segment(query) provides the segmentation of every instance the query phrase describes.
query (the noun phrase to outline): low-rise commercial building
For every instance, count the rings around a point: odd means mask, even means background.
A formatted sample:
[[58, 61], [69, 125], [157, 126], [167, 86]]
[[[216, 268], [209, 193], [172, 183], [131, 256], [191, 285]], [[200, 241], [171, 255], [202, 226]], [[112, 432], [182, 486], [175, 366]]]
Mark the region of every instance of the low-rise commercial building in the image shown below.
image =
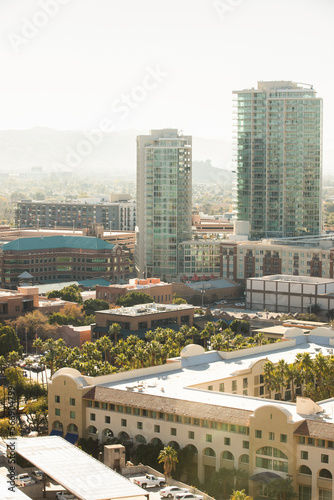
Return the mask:
[[298, 397], [296, 403], [290, 402], [292, 389], [284, 388], [284, 394], [271, 394], [263, 379], [263, 364], [269, 360], [276, 364], [282, 357], [288, 363], [293, 363], [298, 352], [308, 352], [312, 358], [320, 351], [325, 357], [334, 347], [334, 331], [319, 327], [306, 336], [301, 329], [290, 329], [282, 342], [231, 352], [204, 351], [200, 345], [190, 345], [184, 348], [180, 357], [170, 360], [164, 365], [96, 377], [83, 376], [75, 369], [63, 368], [54, 374], [49, 384], [49, 429], [64, 434], [74, 432], [80, 437], [91, 437], [103, 442], [113, 436], [125, 441], [132, 440], [135, 446], [146, 443], [170, 445], [177, 449], [187, 447], [194, 454], [188, 469], [187, 482], [197, 476], [203, 481], [209, 481], [213, 472], [221, 468], [236, 468], [246, 471], [249, 477], [250, 495], [266, 499], [265, 482], [275, 478], [291, 478], [301, 500], [331, 498], [334, 469], [334, 399], [315, 403], [306, 397]]
[[248, 278], [246, 284], [246, 308], [258, 310], [265, 310], [278, 312], [295, 313], [308, 313], [312, 312], [312, 306], [316, 306], [320, 309], [319, 313], [325, 315], [329, 310], [334, 309], [334, 280], [321, 278], [313, 278], [306, 276], [293, 276], [276, 274], [259, 278]]
[[158, 278], [138, 279], [130, 279], [128, 284], [122, 285], [96, 286], [96, 298], [104, 300], [111, 304], [115, 304], [118, 298], [123, 297], [129, 293], [134, 292], [141, 292], [153, 297], [154, 302], [167, 304], [171, 304], [173, 299], [172, 284], [163, 282]]
[[153, 330], [159, 327], [170, 327], [186, 325], [193, 326], [194, 308], [192, 305], [184, 304], [179, 305], [150, 303], [148, 304], [142, 304], [131, 307], [122, 307], [118, 309], [112, 309], [101, 311], [96, 311], [96, 325], [94, 328], [94, 334], [95, 338], [105, 335], [112, 324], [117, 323], [121, 326], [121, 334], [131, 333], [141, 331]]
[[57, 236], [45, 237], [41, 236], [37, 238], [20, 238], [3, 245], [0, 252], [1, 280], [3, 285], [9, 288], [15, 288], [19, 283], [19, 276], [24, 272], [30, 273], [33, 278], [33, 284], [42, 283], [48, 283], [67, 280], [83, 280], [92, 278], [103, 277], [112, 281], [118, 281], [127, 277], [128, 273], [127, 252], [117, 245], [116, 246], [97, 238], [78, 236]]

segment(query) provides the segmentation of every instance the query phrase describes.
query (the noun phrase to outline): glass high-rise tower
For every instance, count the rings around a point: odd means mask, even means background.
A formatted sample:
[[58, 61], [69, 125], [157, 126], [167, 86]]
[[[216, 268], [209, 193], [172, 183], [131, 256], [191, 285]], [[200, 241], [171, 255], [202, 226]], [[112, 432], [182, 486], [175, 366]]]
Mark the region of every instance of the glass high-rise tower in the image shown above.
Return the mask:
[[152, 130], [150, 135], [142, 135], [137, 137], [137, 197], [135, 263], [138, 277], [159, 277], [166, 280], [171, 280], [177, 276], [179, 267], [178, 244], [185, 240], [191, 239], [192, 180], [192, 136], [183, 136], [175, 129], [165, 129], [161, 130]]
[[236, 144], [235, 163], [237, 174], [237, 206], [238, 220], [249, 221], [252, 239], [264, 237], [288, 237], [320, 234], [322, 229], [321, 209], [322, 157], [322, 99], [315, 96], [316, 92], [311, 85], [300, 84], [289, 81], [272, 81], [270, 82], [258, 82], [258, 88], [235, 91], [235, 140]]

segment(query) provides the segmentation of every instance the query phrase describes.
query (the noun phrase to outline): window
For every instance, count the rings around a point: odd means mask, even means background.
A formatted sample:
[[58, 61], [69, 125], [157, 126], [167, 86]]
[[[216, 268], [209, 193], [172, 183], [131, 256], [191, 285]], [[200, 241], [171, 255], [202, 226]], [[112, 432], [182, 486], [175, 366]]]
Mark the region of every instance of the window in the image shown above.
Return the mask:
[[224, 439], [224, 445], [230, 446], [231, 442], [231, 439], [226, 437]]
[[204, 455], [206, 456], [215, 457], [216, 455], [213, 449], [211, 448], [206, 448], [204, 451]]
[[174, 415], [172, 414], [167, 414], [167, 420], [170, 421], [174, 421]]
[[[312, 493], [311, 486], [309, 486], [299, 485], [299, 500], [312, 500]], [[319, 491], [320, 493], [320, 490]]]
[[137, 422], [137, 429], [142, 430], [143, 428], [143, 423], [141, 422]]
[[177, 434], [176, 428], [171, 428], [171, 435], [176, 436]]
[[243, 441], [243, 448], [245, 449], [249, 449], [249, 441]]
[[260, 439], [261, 437], [262, 439], [262, 431], [260, 430], [255, 430], [255, 437]]
[[96, 415], [92, 413], [90, 413], [90, 419], [91, 421], [95, 421], [96, 419]]
[[118, 405], [117, 408], [117, 412], [122, 413], [123, 413], [123, 405]]
[[210, 442], [211, 444], [212, 440], [212, 435], [208, 434], [206, 434], [206, 442]]
[[70, 398], [70, 405], [75, 406], [75, 398]]
[[191, 417], [184, 417], [184, 423], [186, 424], [190, 424], [191, 422]]
[[176, 422], [181, 423], [182, 423], [182, 417], [179, 415], [177, 415], [176, 418]]
[[193, 425], [199, 426], [200, 424], [200, 420], [198, 418], [194, 418], [193, 423]]
[[115, 411], [115, 405], [114, 404], [110, 404], [109, 409], [111, 411]]
[[154, 432], [159, 433], [160, 433], [160, 425], [154, 425]]
[[142, 411], [142, 416], [147, 417], [148, 417], [148, 410], [144, 409]]
[[275, 433], [273, 432], [269, 432], [269, 439], [270, 441], [274, 441], [275, 439]]
[[234, 458], [233, 454], [229, 451], [226, 451], [222, 453], [222, 458], [225, 460], [229, 460], [233, 461], [234, 459]]
[[329, 456], [326, 454], [321, 454], [321, 463], [329, 463]]
[[237, 391], [237, 381], [235, 380], [233, 381], [232, 382], [232, 391]]
[[308, 445], [313, 446], [315, 445], [315, 439], [313, 438], [308, 438], [308, 442], [307, 440]]
[[224, 392], [224, 383], [219, 383], [219, 390], [220, 392]]
[[232, 432], [237, 432], [237, 426], [233, 424], [231, 424], [229, 429], [231, 433]]
[[303, 436], [299, 436], [299, 444], [305, 444], [306, 442], [306, 438]]
[[332, 441], [328, 441], [327, 446], [329, 448], [334, 448], [334, 442]]
[[159, 412], [159, 419], [161, 419], [165, 420], [165, 413], [161, 412]]
[[308, 452], [306, 451], [301, 451], [301, 459], [306, 460], [308, 460]]
[[56, 408], [55, 410], [55, 414], [56, 416], [60, 416], [60, 409]]
[[202, 420], [202, 427], [204, 427], [208, 428], [209, 426], [209, 421], [207, 420]]
[[188, 438], [190, 439], [194, 439], [195, 435], [193, 431], [188, 431]]
[[325, 440], [323, 439], [318, 439], [317, 446], [320, 447], [325, 447]]
[[330, 490], [325, 490], [319, 489], [319, 500], [332, 500], [332, 491]]
[[88, 429], [89, 434], [97, 434], [97, 430], [96, 427], [92, 426], [91, 425]]
[[127, 406], [125, 407], [125, 411], [127, 414], [131, 414], [132, 412], [132, 408]]
[[243, 378], [243, 387], [244, 389], [248, 388], [248, 380], [247, 378]]
[[107, 410], [108, 408], [108, 403], [102, 403], [102, 409]]
[[60, 403], [60, 396], [56, 395], [55, 398], [55, 403]]
[[157, 411], [151, 411], [151, 415], [150, 413], [151, 418], [156, 418], [157, 413], [155, 412]]
[[221, 423], [221, 430], [226, 431], [228, 431], [228, 424], [225, 423]]
[[88, 407], [92, 407], [92, 402], [90, 399], [88, 402]]
[[97, 408], [99, 408], [99, 402], [95, 401], [94, 403], [94, 407]]
[[218, 423], [216, 422], [211, 422], [211, 428], [213, 429], [217, 429], [218, 427]]
[[240, 458], [240, 462], [245, 464], [249, 464], [249, 455], [242, 455]]
[[134, 415], [139, 416], [140, 414], [140, 409], [138, 408], [134, 408], [133, 411]]
[[287, 443], [287, 435], [283, 434], [281, 434], [280, 437], [280, 442], [285, 443]]
[[127, 425], [127, 420], [125, 419], [121, 419], [121, 426], [122, 426], [126, 427]]
[[208, 386], [208, 390], [213, 391], [213, 385], [209, 385], [211, 386]]

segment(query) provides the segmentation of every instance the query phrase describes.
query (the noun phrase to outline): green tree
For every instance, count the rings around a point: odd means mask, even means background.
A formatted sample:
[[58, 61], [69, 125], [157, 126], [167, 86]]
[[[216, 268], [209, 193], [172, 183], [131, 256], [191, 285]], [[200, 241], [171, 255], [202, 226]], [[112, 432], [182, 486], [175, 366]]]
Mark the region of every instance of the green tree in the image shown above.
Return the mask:
[[8, 418], [3, 418], [1, 419], [0, 420], [0, 437], [5, 438], [7, 438], [20, 435], [20, 428], [17, 422], [13, 427], [12, 422], [10, 422]]
[[136, 291], [128, 293], [124, 296], [117, 299], [116, 304], [117, 305], [125, 307], [131, 307], [138, 304], [153, 303], [154, 299], [149, 295], [145, 293], [141, 292], [134, 292]]
[[24, 413], [26, 414], [27, 420], [30, 430], [34, 430], [39, 432], [42, 427], [47, 428], [47, 422], [48, 404], [47, 399], [44, 395], [38, 399], [34, 401], [30, 401], [24, 408]]
[[185, 304], [187, 304], [187, 301], [184, 299], [178, 296], [174, 293], [173, 296], [172, 303], [176, 305]]
[[253, 498], [247, 495], [244, 489], [242, 490], [233, 490], [231, 497], [230, 495], [230, 500], [253, 500]]
[[60, 298], [63, 300], [71, 302], [76, 302], [80, 304], [82, 303], [81, 290], [78, 286], [73, 284], [69, 286], [65, 287], [59, 291], [55, 290], [48, 292], [47, 297], [50, 298]]
[[297, 494], [294, 492], [291, 479], [285, 479], [281, 478], [279, 479], [275, 479], [270, 483], [269, 483], [267, 487], [268, 497], [269, 500], [292, 500], [297, 498]]
[[166, 477], [172, 477], [172, 473], [175, 469], [176, 465], [178, 462], [178, 454], [176, 450], [170, 446], [165, 446], [160, 452], [158, 457], [158, 461], [159, 463], [163, 463], [164, 469], [164, 473]]
[[103, 310], [108, 310], [109, 308], [109, 304], [107, 301], [99, 299], [89, 299], [83, 302], [83, 309], [86, 315], [86, 316], [93, 315], [94, 315], [96, 311]]
[[21, 356], [23, 351], [23, 348], [15, 331], [12, 327], [8, 326], [0, 326], [0, 351], [1, 355], [7, 357], [10, 352], [15, 351]]
[[121, 328], [121, 326], [117, 323], [113, 323], [109, 328], [109, 332], [108, 332], [110, 337], [113, 337], [114, 343], [115, 346], [117, 342], [117, 338], [120, 332]]
[[269, 399], [271, 399], [271, 393], [274, 388], [273, 380], [274, 378], [275, 367], [273, 363], [269, 360], [263, 364], [263, 375], [264, 381], [268, 388], [269, 392]]

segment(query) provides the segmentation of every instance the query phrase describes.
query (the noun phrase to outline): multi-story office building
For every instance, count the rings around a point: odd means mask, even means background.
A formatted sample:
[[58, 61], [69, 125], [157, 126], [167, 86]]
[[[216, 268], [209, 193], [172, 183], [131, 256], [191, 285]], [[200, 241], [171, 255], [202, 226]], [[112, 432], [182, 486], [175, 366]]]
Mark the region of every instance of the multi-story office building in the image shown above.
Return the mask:
[[237, 206], [238, 220], [250, 221], [252, 238], [271, 237], [288, 237], [307, 234], [316, 235], [320, 233], [322, 228], [321, 215], [322, 142], [322, 99], [316, 97], [316, 92], [312, 86], [286, 81], [273, 81], [271, 82], [258, 82], [258, 88], [235, 91], [235, 132], [236, 148], [235, 159], [237, 175]]
[[25, 200], [17, 202], [17, 207], [15, 213], [15, 221], [16, 227], [23, 228], [38, 227], [36, 228], [60, 227], [76, 229], [80, 229], [87, 228], [94, 224], [102, 225], [105, 230], [125, 230], [134, 231], [136, 222], [136, 213], [135, 202], [126, 200], [110, 203], [111, 202], [93, 200], [89, 200], [62, 202], [52, 202]]
[[128, 253], [118, 245], [113, 245], [98, 238], [78, 236], [55, 236], [43, 237], [20, 238], [3, 245], [0, 254], [1, 280], [3, 285], [10, 288], [16, 287], [19, 283], [19, 277], [24, 271], [29, 273], [33, 276], [34, 285], [38, 283], [50, 283], [67, 280], [83, 280], [92, 278], [103, 277], [110, 280], [118, 281], [127, 277], [129, 272], [127, 259]]
[[291, 328], [283, 342], [230, 352], [205, 351], [200, 345], [190, 345], [184, 348], [179, 358], [175, 358], [164, 365], [96, 377], [83, 376], [75, 369], [63, 368], [54, 374], [48, 387], [49, 430], [59, 434], [76, 433], [78, 437], [98, 439], [103, 444], [111, 436], [126, 441], [131, 440], [135, 446], [148, 443], [172, 446], [176, 449], [188, 447], [194, 454], [188, 466], [186, 480], [190, 484], [195, 477], [208, 482], [213, 472], [221, 468], [240, 469], [248, 473], [250, 493], [254, 498], [266, 498], [265, 483], [277, 478], [290, 478], [300, 500], [331, 499], [334, 470], [334, 399], [316, 403], [306, 397], [298, 397], [296, 402], [292, 402], [293, 394], [300, 394], [304, 387], [297, 384], [269, 391], [263, 375], [263, 364], [269, 360], [276, 365], [282, 358], [287, 363], [293, 363], [298, 352], [308, 353], [312, 359], [320, 352], [326, 357], [333, 351], [334, 331], [319, 327], [306, 336], [300, 328]]
[[137, 136], [137, 219], [135, 261], [137, 273], [139, 278], [156, 276], [168, 281], [177, 276], [179, 263], [178, 256], [178, 244], [185, 240], [191, 239], [192, 169], [192, 137], [179, 134], [177, 129], [165, 129], [161, 130], [153, 130], [150, 135]]
[[221, 275], [225, 278], [238, 282], [243, 282], [248, 278], [279, 274], [292, 275], [302, 275], [310, 277], [330, 278], [334, 278], [334, 247], [332, 238], [323, 238], [282, 239], [263, 241], [244, 241], [240, 242], [234, 241], [220, 241], [221, 265]]

